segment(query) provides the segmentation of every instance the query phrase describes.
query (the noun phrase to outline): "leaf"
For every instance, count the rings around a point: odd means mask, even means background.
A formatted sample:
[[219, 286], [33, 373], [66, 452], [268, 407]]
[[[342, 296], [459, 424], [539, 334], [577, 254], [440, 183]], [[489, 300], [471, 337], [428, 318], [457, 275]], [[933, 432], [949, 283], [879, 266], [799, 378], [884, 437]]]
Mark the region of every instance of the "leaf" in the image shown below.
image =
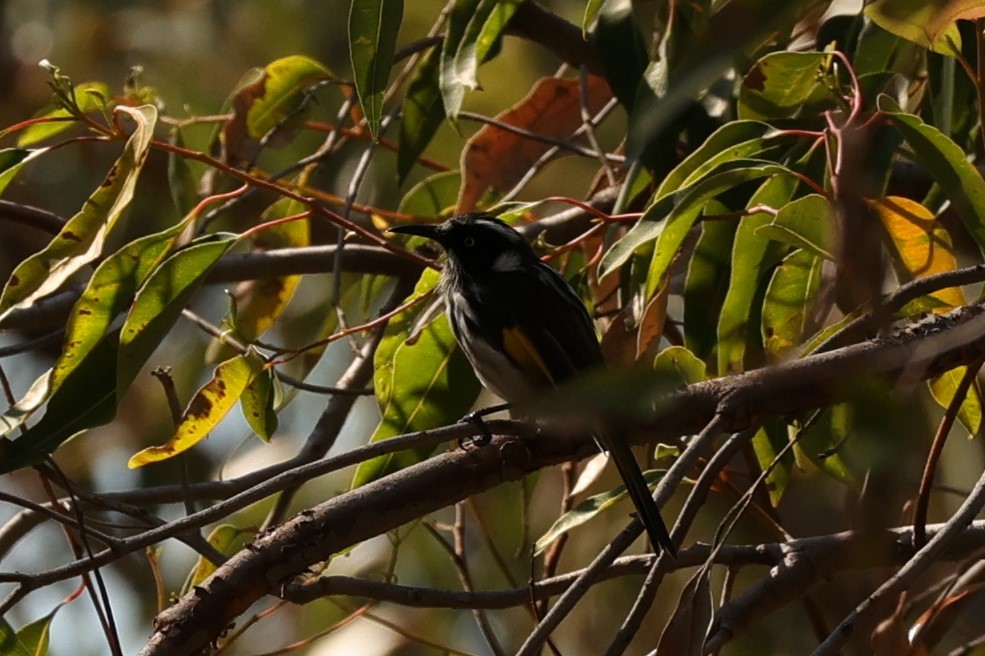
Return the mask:
[[[208, 543], [220, 553], [226, 556], [231, 556], [245, 547], [257, 533], [256, 529], [242, 529], [230, 524], [220, 524], [211, 531], [207, 539]], [[199, 556], [196, 564], [189, 573], [182, 588], [181, 595], [185, 594], [203, 582], [216, 570], [217, 566], [203, 556]]]
[[75, 273], [100, 256], [107, 235], [131, 200], [136, 182], [146, 159], [157, 118], [157, 110], [152, 106], [133, 108], [122, 106], [115, 111], [127, 113], [137, 125], [121, 154], [98, 189], [89, 197], [80, 211], [68, 221], [59, 233], [44, 249], [21, 262], [11, 275], [0, 297], [0, 321], [14, 309], [31, 306], [36, 300], [57, 290]]
[[656, 357], [653, 364], [654, 371], [667, 380], [676, 380], [681, 387], [708, 380], [706, 364], [689, 350], [679, 346], [672, 346], [661, 351]]
[[704, 642], [714, 616], [714, 603], [711, 592], [710, 581], [711, 568], [707, 567], [700, 567], [687, 582], [681, 592], [679, 601], [662, 633], [654, 656], [697, 656], [705, 653]]
[[621, 239], [614, 244], [603, 257], [599, 266], [599, 276], [603, 277], [621, 266], [629, 259], [637, 248], [653, 240], [657, 240], [648, 278], [648, 290], [658, 287], [689, 231], [697, 219], [702, 206], [707, 200], [744, 182], [780, 174], [791, 174], [786, 167], [767, 161], [752, 159], [739, 159], [722, 164], [699, 181], [659, 199], [648, 208], [639, 222]]
[[400, 202], [398, 210], [400, 213], [423, 217], [438, 217], [448, 214], [454, 209], [457, 197], [461, 184], [461, 173], [456, 170], [436, 173], [423, 180], [410, 189]]
[[752, 439], [752, 445], [759, 466], [764, 472], [768, 467], [772, 467], [766, 477], [765, 484], [773, 507], [777, 507], [785, 492], [790, 478], [790, 470], [794, 459], [792, 453], [776, 462], [777, 456], [786, 445], [788, 440], [786, 426], [776, 420], [769, 420], [756, 433]]
[[[720, 311], [729, 283], [732, 247], [738, 224], [733, 221], [710, 221], [701, 223], [701, 233], [688, 264], [683, 299], [684, 345], [702, 360], [709, 359], [717, 345], [717, 330]], [[724, 206], [716, 206], [717, 201], [710, 201], [706, 207], [706, 212], [720, 215], [728, 211]]]
[[[620, 485], [610, 490], [588, 498], [557, 519], [544, 535], [537, 539], [534, 546], [534, 555], [539, 555], [555, 540], [563, 534], [578, 526], [584, 524], [592, 519], [627, 495], [625, 485]], [[650, 470], [643, 473], [644, 478], [648, 486], [653, 487], [661, 480], [667, 470]]]
[[[35, 114], [35, 118], [56, 119], [52, 121], [33, 124], [24, 129], [19, 135], [17, 143], [18, 147], [25, 148], [55, 136], [76, 125], [77, 121], [71, 111], [59, 104], [54, 107], [49, 107]], [[78, 109], [83, 113], [106, 111], [109, 102], [113, 97], [112, 91], [106, 83], [100, 82], [85, 82], [74, 86], [74, 96]]]
[[278, 428], [278, 417], [276, 412], [277, 402], [277, 382], [273, 369], [265, 369], [256, 376], [245, 389], [240, 400], [241, 408], [244, 417], [254, 432], [264, 441], [269, 441]]
[[402, 108], [397, 165], [398, 180], [402, 183], [446, 117], [439, 82], [440, 52], [432, 48], [418, 63], [407, 89]]
[[832, 90], [833, 81], [825, 81], [830, 54], [819, 52], [775, 52], [766, 55], [755, 63], [743, 79], [738, 96], [738, 114], [740, 119], [753, 120], [767, 120], [786, 119], [802, 116], [812, 117], [835, 105], [838, 99]]
[[[461, 161], [463, 181], [457, 207], [459, 214], [474, 210], [482, 196], [491, 188], [501, 193], [510, 190], [546, 152], [553, 148], [552, 144], [528, 138], [493, 124], [486, 124], [468, 140]], [[548, 77], [538, 81], [531, 92], [513, 107], [496, 116], [497, 122], [555, 139], [567, 141], [582, 124], [582, 92], [579, 80]], [[596, 76], [588, 76], [585, 92], [587, 111], [593, 114], [599, 111], [611, 97], [611, 91], [603, 79]]]
[[[733, 245], [729, 285], [718, 320], [718, 361], [717, 374], [722, 375], [744, 371], [761, 363], [761, 298], [772, 270], [782, 256], [779, 245], [759, 235], [758, 230], [773, 219], [768, 212], [758, 212], [740, 218]], [[760, 205], [776, 207], [786, 204], [792, 196], [799, 181], [790, 175], [777, 175], [766, 180], [753, 195], [746, 205], [750, 208]]]
[[774, 271], [766, 292], [762, 313], [762, 331], [766, 352], [774, 360], [779, 360], [801, 344], [811, 329], [811, 313], [820, 287], [822, 260], [817, 255], [806, 250], [797, 250], [787, 256]]
[[[892, 246], [891, 253], [899, 277], [902, 282], [957, 269], [957, 262], [948, 232], [928, 209], [919, 203], [904, 197], [891, 196], [868, 201], [870, 206], [878, 216], [890, 237]], [[959, 287], [951, 287], [934, 292], [930, 295], [942, 303], [938, 311], [943, 312], [965, 304], [964, 295]]]
[[[305, 101], [309, 89], [319, 82], [333, 78], [330, 70], [316, 60], [300, 55], [293, 55], [270, 62], [259, 74], [257, 79], [242, 86], [232, 98], [233, 117], [223, 128], [224, 149], [226, 160], [232, 163], [251, 162], [259, 152], [260, 140], [266, 138], [271, 146], [283, 145], [291, 141], [297, 129], [301, 127], [307, 105]], [[278, 130], [276, 139], [271, 139], [270, 132]]]
[[0, 194], [1, 194], [23, 166], [31, 160], [47, 152], [49, 148], [43, 148], [34, 150], [16, 149], [4, 149], [0, 150]]
[[478, 87], [477, 68], [492, 51], [510, 18], [523, 0], [456, 0], [449, 17], [445, 36], [442, 45], [439, 74], [439, 85], [446, 115], [454, 120], [458, 115], [466, 91]]
[[5, 619], [0, 618], [0, 656], [47, 656], [49, 649], [50, 626], [56, 612], [61, 606], [60, 604], [55, 610], [47, 615], [24, 626], [15, 632]]
[[[416, 313], [405, 312], [391, 320], [374, 358], [375, 367], [374, 386], [383, 417], [370, 441], [374, 442], [405, 433], [457, 422], [474, 404], [481, 387], [468, 362], [457, 346], [447, 319], [441, 315], [424, 325], [412, 343], [408, 338], [415, 323]], [[356, 471], [352, 487], [358, 487], [424, 459], [430, 454], [431, 448], [390, 454], [362, 463]], [[428, 293], [437, 282], [437, 273], [429, 270], [422, 276], [412, 298]]]
[[[982, 416], [983, 394], [977, 380], [975, 380], [970, 387], [958, 411], [958, 418], [967, 429], [971, 437], [977, 437], [980, 433], [982, 426]], [[948, 408], [955, 396], [958, 387], [967, 370], [964, 365], [953, 369], [927, 382], [932, 398], [943, 408]]]
[[356, 91], [371, 135], [377, 137], [382, 116], [383, 100], [393, 62], [397, 37], [403, 15], [403, 0], [352, 0], [348, 23], [350, 60], [353, 68]]
[[218, 365], [211, 380], [201, 387], [189, 403], [171, 439], [163, 445], [145, 448], [132, 456], [127, 464], [131, 470], [151, 463], [166, 460], [189, 449], [206, 437], [239, 400], [247, 387], [264, 369], [265, 361], [253, 352], [237, 356]]
[[934, 127], [926, 124], [917, 116], [902, 112], [886, 95], [879, 98], [879, 108], [886, 112], [911, 149], [918, 164], [927, 170], [944, 191], [969, 232], [981, 249], [985, 247], [985, 181], [972, 163], [968, 161], [963, 150], [953, 141]]
[[587, 37], [590, 27], [595, 20], [603, 4], [603, 0], [588, 0], [585, 7], [582, 22], [582, 31], [583, 37]]
[[792, 201], [782, 206], [769, 224], [761, 227], [756, 231], [759, 236], [769, 238], [798, 248], [802, 248], [820, 257], [834, 261], [835, 233], [835, 215], [830, 203], [825, 197], [818, 194], [811, 194]]
[[120, 356], [116, 374], [118, 394], [122, 395], [127, 390], [141, 368], [172, 327], [189, 299], [198, 288], [217, 260], [234, 244], [238, 236], [228, 233], [215, 233], [198, 239], [171, 256], [155, 269], [138, 291], [133, 304], [123, 325], [120, 338]]
[[961, 56], [961, 36], [954, 21], [961, 19], [971, 19], [985, 16], [985, 4], [979, 0], [878, 0], [865, 8], [865, 15], [885, 30], [925, 48], [950, 56]]
[[[302, 278], [301, 274], [276, 277], [266, 277], [240, 282], [233, 293], [236, 306], [232, 321], [236, 336], [244, 343], [253, 343], [280, 319], [293, 298]], [[258, 251], [268, 251], [286, 248], [298, 248], [310, 245], [310, 222], [307, 218], [274, 225], [252, 233], [253, 250]], [[305, 209], [301, 203], [289, 198], [282, 198], [267, 208], [262, 215], [261, 220], [267, 222], [301, 213]], [[209, 345], [206, 356], [207, 361], [214, 362], [232, 357], [233, 353], [223, 342], [221, 338], [214, 338]]]

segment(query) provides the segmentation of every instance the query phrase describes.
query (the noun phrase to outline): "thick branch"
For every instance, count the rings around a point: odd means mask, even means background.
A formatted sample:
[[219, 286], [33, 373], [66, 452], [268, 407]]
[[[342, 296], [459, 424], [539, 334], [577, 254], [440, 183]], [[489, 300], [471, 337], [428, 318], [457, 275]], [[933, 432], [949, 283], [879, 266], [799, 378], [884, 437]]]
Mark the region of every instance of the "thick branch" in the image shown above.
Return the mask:
[[[593, 453], [589, 441], [545, 435], [535, 440], [497, 439], [490, 446], [469, 452], [456, 451], [444, 454], [318, 505], [265, 535], [224, 564], [211, 578], [158, 617], [157, 630], [141, 654], [195, 654], [213, 640], [227, 625], [263, 595], [274, 593], [311, 565], [353, 545], [501, 483], [516, 480], [536, 469]], [[649, 440], [690, 434], [708, 424], [725, 399], [736, 411], [721, 420], [723, 430], [734, 432], [767, 417], [788, 415], [846, 400], [853, 386], [845, 384], [862, 376], [908, 383], [936, 376], [956, 366], [973, 361], [985, 353], [985, 314], [975, 305], [917, 323], [891, 338], [878, 339], [778, 366], [692, 386], [667, 397], [650, 420], [627, 428], [647, 428]]]

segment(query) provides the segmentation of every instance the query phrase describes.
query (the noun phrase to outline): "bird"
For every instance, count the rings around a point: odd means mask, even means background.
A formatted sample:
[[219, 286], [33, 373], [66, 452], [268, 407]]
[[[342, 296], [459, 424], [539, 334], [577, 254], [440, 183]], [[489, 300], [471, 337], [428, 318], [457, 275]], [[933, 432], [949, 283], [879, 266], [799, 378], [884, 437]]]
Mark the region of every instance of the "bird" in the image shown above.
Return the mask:
[[[404, 224], [392, 227], [387, 232], [420, 236], [436, 242], [447, 254], [438, 285], [453, 334], [482, 384], [510, 405], [523, 403], [581, 375], [604, 367], [604, 358], [593, 321], [580, 297], [564, 278], [539, 258], [528, 241], [507, 223], [487, 213], [475, 212], [455, 216], [441, 223]], [[664, 522], [628, 443], [597, 430], [594, 438], [602, 451], [607, 452], [616, 466], [651, 542], [674, 556], [675, 550]]]

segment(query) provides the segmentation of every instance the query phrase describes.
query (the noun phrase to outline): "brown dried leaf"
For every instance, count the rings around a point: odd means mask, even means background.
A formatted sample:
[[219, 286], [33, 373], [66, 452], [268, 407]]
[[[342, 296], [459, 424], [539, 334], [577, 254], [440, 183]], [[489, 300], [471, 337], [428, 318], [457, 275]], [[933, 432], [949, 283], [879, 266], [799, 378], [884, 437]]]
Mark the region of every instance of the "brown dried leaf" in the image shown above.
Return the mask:
[[[458, 201], [458, 212], [472, 211], [479, 200], [489, 188], [505, 192], [523, 177], [524, 173], [553, 145], [526, 137], [493, 125], [486, 125], [469, 139], [462, 157], [463, 182]], [[531, 93], [512, 108], [496, 117], [497, 121], [557, 139], [568, 139], [582, 125], [579, 80], [544, 78], [537, 83]], [[605, 81], [595, 76], [588, 76], [587, 103], [589, 112], [596, 113], [611, 98], [612, 93]]]

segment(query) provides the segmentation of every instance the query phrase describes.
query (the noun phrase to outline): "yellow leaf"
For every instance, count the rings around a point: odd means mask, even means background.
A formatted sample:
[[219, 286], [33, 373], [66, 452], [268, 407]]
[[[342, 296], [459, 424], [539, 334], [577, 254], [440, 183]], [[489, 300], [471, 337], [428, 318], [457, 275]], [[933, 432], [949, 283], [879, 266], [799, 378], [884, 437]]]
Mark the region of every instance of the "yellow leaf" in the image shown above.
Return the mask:
[[264, 362], [253, 352], [225, 361], [216, 367], [213, 378], [195, 394], [185, 411], [172, 438], [164, 445], [149, 447], [133, 455], [127, 464], [132, 469], [154, 462], [165, 460], [189, 449], [207, 436], [236, 403], [252, 380], [263, 370]]
[[[904, 281], [956, 269], [957, 265], [949, 234], [928, 209], [915, 201], [902, 197], [891, 196], [868, 201], [879, 217], [892, 241], [893, 249], [892, 255], [899, 277]], [[966, 304], [963, 294], [958, 286], [935, 291], [932, 296], [942, 304], [935, 311], [944, 312], [954, 307]]]

